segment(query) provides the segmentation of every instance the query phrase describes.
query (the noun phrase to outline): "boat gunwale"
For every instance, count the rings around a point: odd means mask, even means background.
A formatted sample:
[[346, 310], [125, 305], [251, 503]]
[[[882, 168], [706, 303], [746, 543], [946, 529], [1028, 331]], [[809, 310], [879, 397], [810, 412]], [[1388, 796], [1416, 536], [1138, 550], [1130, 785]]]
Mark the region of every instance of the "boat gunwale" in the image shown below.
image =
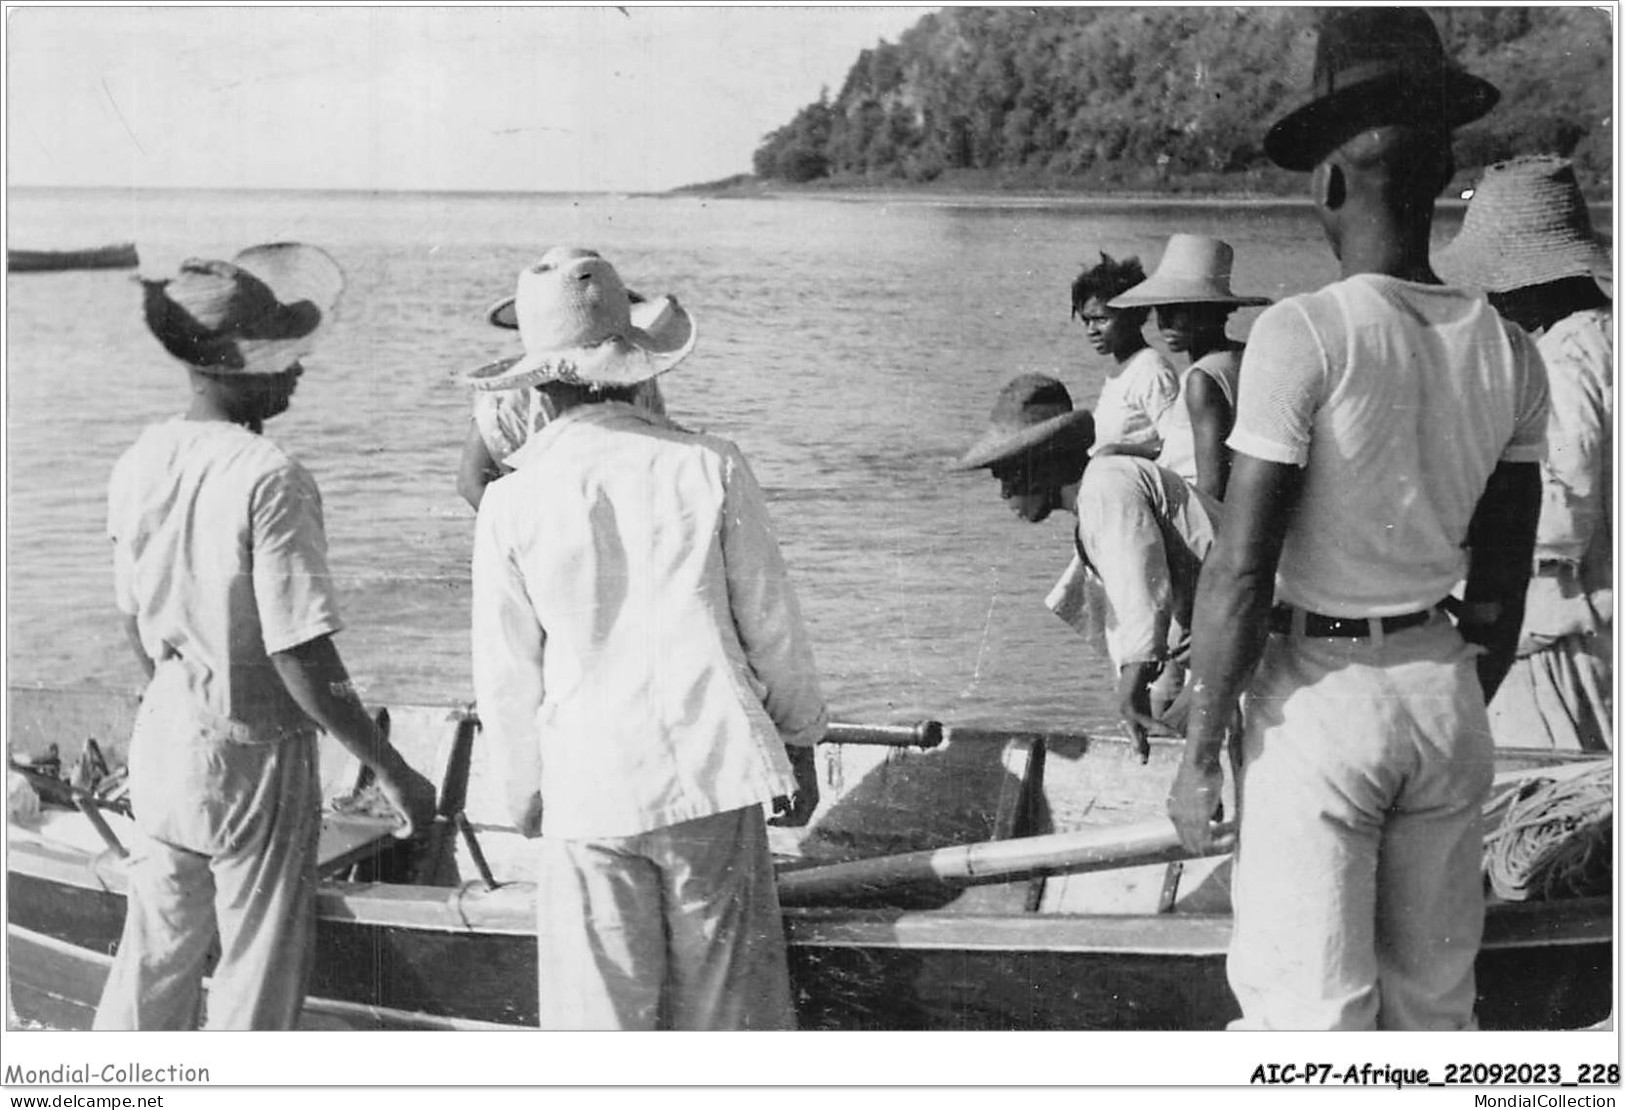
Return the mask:
[[[872, 947], [991, 951], [1102, 952], [1203, 957], [1222, 954], [1228, 946], [1232, 915], [1204, 913], [980, 913], [825, 905], [782, 908], [790, 944], [802, 948], [853, 948]], [[534, 883], [514, 881], [489, 891], [475, 881], [452, 887], [323, 880], [317, 895], [318, 918], [334, 923], [462, 935], [535, 937]], [[1494, 902], [1487, 907], [1484, 951], [1613, 944], [1613, 899], [1600, 897], [1547, 902]], [[123, 896], [118, 867], [106, 867], [108, 854], [34, 841], [9, 844], [8, 872], [85, 891]], [[1536, 926], [1550, 935], [1535, 936]]]

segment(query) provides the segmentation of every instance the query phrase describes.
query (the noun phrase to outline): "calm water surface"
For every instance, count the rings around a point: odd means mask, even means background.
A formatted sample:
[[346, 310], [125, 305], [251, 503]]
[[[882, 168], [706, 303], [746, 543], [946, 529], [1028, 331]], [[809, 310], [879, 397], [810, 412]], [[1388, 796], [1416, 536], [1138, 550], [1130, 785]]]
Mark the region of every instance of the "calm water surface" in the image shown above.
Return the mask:
[[[1107, 669], [1041, 602], [1070, 555], [1069, 515], [1026, 526], [1003, 508], [991, 478], [948, 474], [945, 468], [981, 431], [996, 391], [1011, 375], [1032, 370], [1060, 376], [1080, 404], [1092, 404], [1107, 369], [1069, 316], [1069, 281], [1102, 250], [1154, 262], [1173, 231], [1217, 233], [1237, 248], [1235, 289], [1278, 297], [1334, 280], [1336, 266], [1309, 212], [1292, 207], [1166, 207], [918, 201], [253, 193], [11, 192], [10, 246], [67, 247], [135, 240], [148, 273], [167, 274], [187, 255], [226, 257], [251, 243], [296, 238], [326, 247], [345, 267], [351, 283], [329, 343], [310, 361], [291, 410], [266, 430], [308, 464], [324, 491], [331, 556], [348, 625], [338, 643], [370, 702], [461, 702], [471, 697], [467, 640], [472, 513], [454, 491], [454, 472], [468, 423], [469, 395], [454, 374], [519, 348], [516, 337], [483, 324], [484, 307], [511, 291], [514, 274], [550, 244], [598, 247], [637, 290], [678, 294], [699, 322], [699, 350], [663, 383], [675, 418], [737, 440], [761, 477], [809, 621], [832, 710], [839, 719], [888, 721], [931, 715], [953, 722], [1099, 730], [1112, 724]], [[118, 628], [103, 528], [105, 483], [113, 462], [145, 423], [179, 412], [187, 400], [184, 376], [145, 331], [128, 271], [7, 276], [8, 658], [10, 681], [137, 686], [139, 677]], [[1232, 333], [1244, 337], [1255, 310], [1234, 317]]]

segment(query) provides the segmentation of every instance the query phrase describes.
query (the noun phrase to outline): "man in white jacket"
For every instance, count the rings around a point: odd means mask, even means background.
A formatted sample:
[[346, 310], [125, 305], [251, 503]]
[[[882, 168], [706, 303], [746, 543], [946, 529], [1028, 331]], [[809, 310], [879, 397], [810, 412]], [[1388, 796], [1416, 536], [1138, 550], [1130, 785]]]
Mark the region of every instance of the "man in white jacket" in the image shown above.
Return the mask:
[[509, 459], [516, 470], [489, 487], [479, 508], [473, 562], [473, 661], [476, 696], [487, 734], [506, 760], [514, 821], [539, 840], [538, 894], [540, 1023], [547, 1029], [785, 1029], [795, 1024], [764, 806], [777, 803], [781, 825], [805, 824], [819, 799], [812, 752], [828, 721], [808, 637], [768, 517], [765, 498], [739, 450], [729, 441], [686, 431], [634, 402], [639, 384], [676, 365], [693, 347], [693, 322], [673, 298], [661, 303], [662, 329], [632, 323], [629, 297], [613, 266], [591, 251], [556, 249], [519, 276], [514, 310], [527, 353], [519, 362], [474, 383], [483, 388], [540, 387], [558, 415]]

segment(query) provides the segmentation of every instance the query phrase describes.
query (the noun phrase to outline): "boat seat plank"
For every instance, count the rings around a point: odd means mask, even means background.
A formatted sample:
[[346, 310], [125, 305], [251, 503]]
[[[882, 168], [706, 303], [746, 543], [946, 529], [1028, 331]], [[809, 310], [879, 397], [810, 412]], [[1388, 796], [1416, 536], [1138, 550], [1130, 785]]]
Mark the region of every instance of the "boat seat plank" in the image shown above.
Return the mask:
[[323, 814], [321, 831], [318, 846], [317, 867], [319, 876], [326, 878], [340, 876], [355, 864], [380, 855], [398, 843], [394, 833], [400, 822], [393, 818], [356, 814], [340, 814], [328, 812]]

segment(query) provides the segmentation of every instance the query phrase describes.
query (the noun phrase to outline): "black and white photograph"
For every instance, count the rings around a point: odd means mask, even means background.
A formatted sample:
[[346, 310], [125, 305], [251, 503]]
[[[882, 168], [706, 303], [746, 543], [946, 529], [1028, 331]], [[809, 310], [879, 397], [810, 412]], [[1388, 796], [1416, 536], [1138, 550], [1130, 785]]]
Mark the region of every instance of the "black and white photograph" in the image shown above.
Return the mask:
[[1257, 1086], [1409, 1093], [1455, 1106], [1610, 1107], [1620, 1087], [1614, 815], [1614, 232], [1617, 9], [1614, 5], [18, 5], [5, 7], [5, 997], [0, 1086], [17, 1096], [129, 1096], [126, 1107], [266, 1103], [283, 1087], [482, 1088], [499, 1102], [535, 1087], [887, 1088], [1108, 1087], [1136, 1102], [1190, 1086], [1237, 1105]]

